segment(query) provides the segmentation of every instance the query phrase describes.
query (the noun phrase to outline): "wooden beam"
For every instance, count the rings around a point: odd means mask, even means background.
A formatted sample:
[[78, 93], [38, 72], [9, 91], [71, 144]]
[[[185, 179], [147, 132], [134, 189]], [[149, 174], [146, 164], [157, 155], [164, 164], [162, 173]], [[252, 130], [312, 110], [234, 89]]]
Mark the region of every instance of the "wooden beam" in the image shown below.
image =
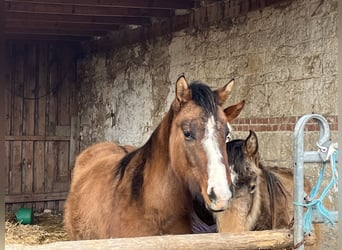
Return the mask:
[[66, 200], [68, 193], [69, 192], [57, 192], [55, 193], [41, 193], [21, 194], [11, 194], [5, 195], [5, 203], [15, 203], [34, 202], [51, 201]]
[[23, 20], [31, 20], [44, 22], [45, 21], [65, 22], [82, 23], [101, 23], [124, 24], [132, 24], [139, 25], [150, 24], [150, 18], [146, 17], [127, 17], [105, 16], [96, 16], [78, 15], [56, 14], [33, 13], [17, 12], [7, 12], [6, 15], [6, 19]]
[[70, 136], [5, 136], [5, 141], [70, 141]]
[[105, 31], [118, 30], [120, 27], [120, 25], [107, 23], [83, 23], [63, 22], [47, 21], [43, 22], [34, 20], [6, 20], [5, 29], [7, 31], [31, 29], [37, 30], [42, 29], [58, 30], [73, 31], [76, 33], [81, 30], [86, 31]]
[[[98, 6], [113, 7], [136, 8], [143, 8], [164, 9], [190, 9], [194, 7], [193, 0], [172, 0], [168, 1], [162, 0], [118, 0], [114, 1], [108, 0], [57, 0], [54, 2], [59, 4], [78, 5], [83, 5]], [[51, 0], [18, 0], [12, 1], [14, 0], [5, 0], [5, 2], [15, 2], [38, 3], [51, 3]]]
[[[251, 231], [238, 233], [226, 234], [218, 233], [198, 234], [176, 235], [149, 236], [145, 237], [127, 238], [122, 238], [95, 240], [69, 241], [57, 242], [43, 245], [27, 246], [20, 246], [20, 249], [34, 249], [38, 250], [43, 249], [55, 250], [78, 249], [106, 249], [110, 250], [119, 249], [171, 249], [176, 250], [180, 249], [184, 250], [207, 249], [205, 250], [228, 249], [283, 249], [287, 247], [293, 247], [293, 233], [289, 230], [284, 229], [280, 230]], [[305, 238], [305, 245], [313, 245], [316, 239], [314, 235]], [[6, 244], [6, 249], [18, 249], [16, 245], [13, 246]]]
[[147, 17], [151, 16], [158, 17], [168, 17], [174, 15], [174, 10], [168, 9], [159, 9], [137, 8], [126, 8], [122, 7], [102, 6], [80, 5], [71, 4], [49, 3], [35, 3], [16, 1], [5, 1], [5, 8], [8, 13], [12, 12], [33, 13], [76, 15], [106, 16]]
[[83, 31], [81, 30], [77, 31], [65, 30], [59, 29], [61, 30], [41, 29], [14, 29], [12, 30], [6, 30], [6, 35], [10, 35], [14, 34], [21, 35], [38, 35], [57, 36], [61, 35], [59, 36], [81, 37], [85, 37], [89, 38], [94, 37], [102, 37], [106, 35], [108, 33], [105, 31]]
[[53, 42], [63, 42], [61, 43], [69, 42], [73, 44], [78, 44], [81, 42], [83, 42], [91, 39], [91, 37], [87, 36], [76, 36], [78, 37], [73, 36], [57, 34], [53, 35], [54, 34], [26, 34], [10, 33], [6, 33], [6, 40], [9, 41], [18, 41], [22, 40], [29, 41], [40, 41], [44, 42], [48, 41]]

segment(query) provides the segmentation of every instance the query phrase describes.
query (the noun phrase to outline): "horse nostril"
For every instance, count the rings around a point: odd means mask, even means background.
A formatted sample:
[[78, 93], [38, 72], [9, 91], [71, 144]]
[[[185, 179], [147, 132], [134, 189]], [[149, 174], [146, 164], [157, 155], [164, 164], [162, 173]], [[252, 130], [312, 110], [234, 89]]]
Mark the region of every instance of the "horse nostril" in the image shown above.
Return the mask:
[[217, 197], [214, 191], [214, 188], [211, 188], [210, 193], [208, 195], [211, 202], [212, 200], [212, 202], [217, 200]]

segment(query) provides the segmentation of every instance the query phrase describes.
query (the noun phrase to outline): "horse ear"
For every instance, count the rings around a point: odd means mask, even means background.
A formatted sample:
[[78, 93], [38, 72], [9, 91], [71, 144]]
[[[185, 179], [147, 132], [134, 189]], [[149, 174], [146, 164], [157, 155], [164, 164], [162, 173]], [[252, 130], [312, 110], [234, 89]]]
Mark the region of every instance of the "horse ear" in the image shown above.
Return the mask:
[[228, 122], [231, 122], [239, 115], [243, 108], [245, 104], [245, 100], [243, 100], [238, 103], [234, 105], [230, 106], [225, 109], [224, 108], [224, 112], [226, 116]]
[[245, 142], [245, 148], [247, 155], [252, 156], [256, 155], [258, 152], [258, 140], [255, 132], [251, 130], [250, 131], [249, 136], [247, 138]]
[[179, 103], [184, 103], [190, 100], [191, 100], [191, 91], [190, 91], [188, 83], [183, 75], [182, 75], [177, 79], [176, 84], [176, 96]]
[[226, 85], [222, 87], [217, 89], [214, 93], [217, 95], [218, 99], [218, 104], [221, 105], [226, 101], [228, 97], [231, 92], [234, 85], [234, 79], [231, 79]]

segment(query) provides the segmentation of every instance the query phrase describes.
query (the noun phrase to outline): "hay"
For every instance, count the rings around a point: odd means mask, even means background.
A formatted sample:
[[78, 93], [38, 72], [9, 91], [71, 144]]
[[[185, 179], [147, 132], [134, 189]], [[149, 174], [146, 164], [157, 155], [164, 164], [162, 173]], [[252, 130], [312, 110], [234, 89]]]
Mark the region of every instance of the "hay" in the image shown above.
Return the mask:
[[64, 241], [69, 240], [68, 236], [63, 227], [62, 215], [58, 214], [57, 215], [50, 213], [42, 213], [34, 216], [33, 225], [25, 225], [18, 223], [14, 215], [6, 215], [5, 228], [5, 244], [35, 245], [44, 244], [60, 241]]

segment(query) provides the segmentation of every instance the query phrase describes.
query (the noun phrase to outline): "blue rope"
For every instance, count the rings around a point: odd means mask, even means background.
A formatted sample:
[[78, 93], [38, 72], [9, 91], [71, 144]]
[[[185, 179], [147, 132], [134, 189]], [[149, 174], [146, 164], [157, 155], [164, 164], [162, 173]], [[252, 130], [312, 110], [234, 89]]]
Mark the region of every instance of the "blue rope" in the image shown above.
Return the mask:
[[325, 208], [323, 204], [323, 200], [332, 187], [337, 183], [338, 177], [336, 167], [336, 161], [338, 153], [336, 149], [331, 155], [330, 159], [330, 163], [332, 170], [331, 179], [329, 183], [323, 191], [318, 199], [314, 199], [318, 192], [320, 186], [322, 182], [325, 170], [326, 164], [324, 161], [323, 163], [317, 183], [313, 188], [310, 194], [310, 202], [305, 204], [303, 203], [294, 202], [295, 205], [300, 205], [308, 208], [304, 215], [303, 222], [303, 229], [304, 233], [310, 233], [312, 230], [312, 214], [314, 210], [318, 210], [318, 211], [325, 219], [325, 223], [329, 223], [334, 224], [334, 221], [330, 213], [330, 211]]

